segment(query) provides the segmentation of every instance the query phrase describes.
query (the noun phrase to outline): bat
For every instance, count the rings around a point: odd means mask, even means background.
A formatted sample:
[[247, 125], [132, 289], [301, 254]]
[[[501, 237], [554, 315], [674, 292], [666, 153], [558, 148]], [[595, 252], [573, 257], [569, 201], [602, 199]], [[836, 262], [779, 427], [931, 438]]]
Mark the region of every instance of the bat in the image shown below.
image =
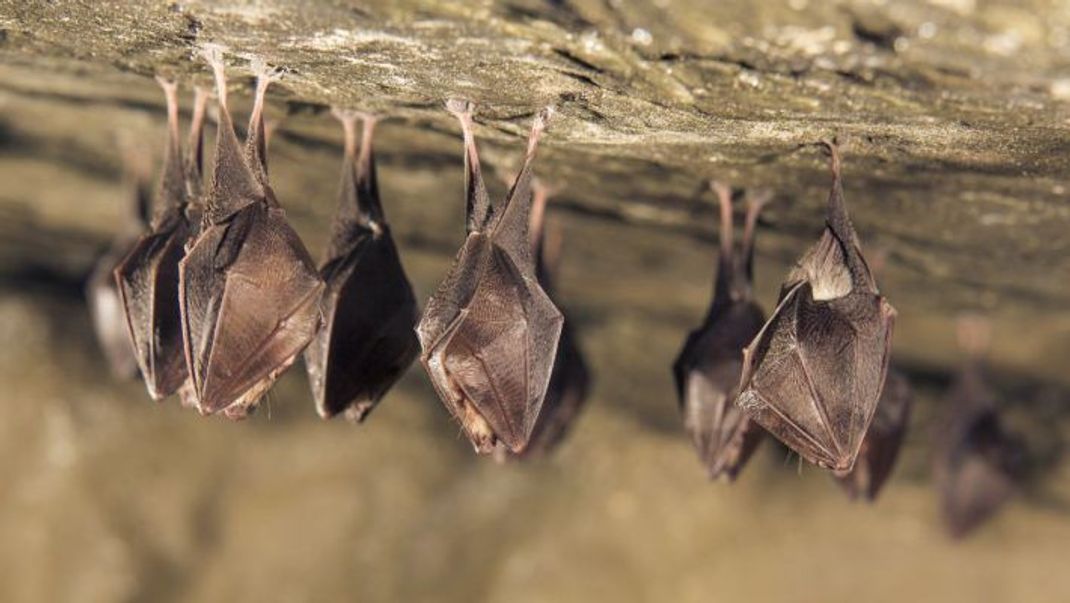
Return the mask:
[[1003, 504], [1016, 493], [1024, 459], [1024, 446], [1019, 438], [1007, 432], [1001, 424], [995, 396], [988, 382], [984, 358], [989, 336], [987, 323], [976, 317], [963, 317], [958, 324], [960, 345], [966, 351], [967, 359], [949, 393], [944, 415], [937, 425], [933, 472], [940, 495], [941, 514], [948, 533], [955, 538], [964, 537], [996, 513]]
[[702, 324], [688, 335], [673, 367], [678, 399], [686, 430], [690, 435], [699, 458], [711, 479], [722, 478], [733, 481], [761, 441], [762, 431], [736, 403], [742, 364], [742, 351], [763, 326], [766, 317], [753, 295], [753, 259], [755, 227], [761, 210], [771, 197], [768, 193], [749, 195], [742, 248], [737, 252], [733, 244], [732, 190], [721, 183], [713, 182], [711, 186], [718, 198], [720, 210], [720, 252], [712, 301]]
[[[890, 366], [872, 423], [863, 441], [855, 467], [850, 472], [833, 476], [852, 500], [862, 499], [870, 502], [874, 501], [893, 470], [908, 426], [913, 402], [913, 393], [909, 380], [903, 373]], [[872, 273], [877, 277], [885, 264], [885, 253], [879, 250], [871, 263]]]
[[168, 120], [168, 133], [163, 166], [155, 197], [155, 209], [147, 231], [138, 240], [131, 251], [114, 270], [114, 277], [139, 368], [151, 397], [157, 401], [176, 392], [188, 377], [183, 347], [178, 291], [178, 265], [184, 255], [192, 230], [187, 212], [200, 188], [201, 171], [199, 150], [207, 95], [197, 92], [190, 137], [193, 144], [189, 157], [183, 157], [179, 136], [177, 87], [174, 82], [156, 78], [165, 92]]
[[884, 387], [871, 425], [863, 440], [855, 466], [850, 472], [834, 476], [852, 500], [861, 499], [873, 502], [894, 468], [909, 421], [913, 395], [909, 380], [904, 374], [894, 369], [889, 369]]
[[520, 453], [528, 443], [546, 394], [564, 318], [538, 282], [527, 228], [532, 200], [532, 163], [541, 134], [552, 112], [550, 107], [540, 112], [533, 122], [523, 166], [503, 202], [492, 206], [485, 188], [472, 129], [472, 103], [450, 99], [446, 108], [459, 120], [464, 134], [466, 185], [466, 239], [443, 282], [431, 298], [416, 329], [422, 349], [421, 361], [442, 401], [451, 414], [458, 419], [477, 453], [491, 453], [499, 441], [513, 453]]
[[[500, 461], [510, 459], [532, 459], [546, 456], [563, 440], [568, 430], [585, 403], [590, 385], [590, 374], [574, 333], [574, 328], [566, 316], [562, 326], [553, 367], [541, 410], [533, 428], [527, 446], [518, 454], [509, 453], [500, 443], [495, 450], [496, 459]], [[560, 257], [561, 238], [559, 230], [552, 230], [547, 237], [545, 225], [545, 208], [550, 192], [547, 186], [534, 178], [532, 182], [533, 200], [529, 223], [529, 233], [533, 255], [536, 263], [536, 274], [539, 284], [551, 299], [555, 299], [554, 284]]]
[[[372, 139], [376, 121], [374, 117], [335, 109], [334, 114], [342, 123], [345, 135], [344, 157], [338, 207], [325, 257], [320, 266], [320, 273], [326, 285], [319, 305], [325, 323], [305, 352], [305, 361], [318, 413], [325, 419], [341, 413], [350, 420], [362, 421], [416, 358], [420, 347], [414, 330], [418, 317], [415, 298], [387, 224], [379, 196]], [[361, 146], [357, 155], [356, 121], [360, 116], [363, 123]]]
[[247, 416], [280, 375], [309, 344], [320, 325], [319, 299], [324, 286], [306, 249], [288, 221], [268, 182], [263, 114], [264, 95], [270, 82], [277, 76], [258, 61], [252, 63], [258, 79], [245, 149], [238, 141], [227, 106], [225, 74], [221, 48], [212, 45], [204, 50], [215, 77], [219, 116], [212, 182], [205, 196], [201, 230], [179, 265], [179, 297], [185, 357], [191, 380], [187, 395], [202, 414], [222, 413], [233, 420]]
[[91, 321], [96, 338], [113, 376], [118, 379], [134, 379], [138, 374], [138, 362], [129, 337], [120, 296], [113, 273], [135, 244], [149, 222], [150, 195], [142, 174], [132, 166], [135, 162], [132, 156], [128, 156], [126, 162], [126, 180], [131, 193], [120, 230], [105, 252], [97, 259], [86, 283], [85, 293]]
[[836, 143], [823, 142], [829, 154], [833, 181], [828, 201], [826, 226], [820, 240], [799, 260], [782, 287], [778, 305], [755, 339], [745, 348], [738, 403], [752, 419], [808, 461], [841, 474], [852, 470], [863, 440], [873, 418], [886, 375], [896, 311], [880, 292], [861, 251], [860, 243], [849, 218], [843, 196], [840, 157]]

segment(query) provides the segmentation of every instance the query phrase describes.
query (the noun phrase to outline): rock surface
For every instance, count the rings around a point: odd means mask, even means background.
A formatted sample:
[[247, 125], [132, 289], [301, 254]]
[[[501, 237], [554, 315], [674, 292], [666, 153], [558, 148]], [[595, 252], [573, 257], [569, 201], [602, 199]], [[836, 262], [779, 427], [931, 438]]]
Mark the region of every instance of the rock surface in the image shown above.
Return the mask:
[[[7, 600], [351, 600], [630, 600], [785, 599], [805, 592], [822, 601], [848, 600], [863, 586], [877, 600], [897, 600], [904, 580], [941, 600], [1069, 600], [1070, 585], [1059, 568], [1070, 540], [1066, 468], [1057, 459], [1068, 425], [1070, 334], [1070, 9], [1056, 1], [760, 2], [484, 2], [198, 1], [182, 2], [0, 1], [0, 341], [11, 342], [0, 354], [0, 481], [0, 598]], [[531, 116], [546, 103], [559, 107], [538, 161], [537, 173], [561, 190], [550, 209], [566, 240], [560, 294], [576, 320], [597, 380], [593, 400], [561, 452], [545, 464], [502, 468], [474, 457], [417, 369], [362, 427], [316, 420], [302, 374], [289, 374], [261, 414], [242, 426], [199, 418], [169, 403], [150, 405], [138, 385], [109, 382], [80, 307], [80, 282], [116, 227], [124, 193], [118, 179], [122, 144], [157, 158], [163, 145], [163, 100], [150, 76], [172, 74], [185, 85], [210, 82], [196, 48], [209, 41], [228, 46], [236, 116], [247, 108], [251, 79], [244, 59], [255, 55], [289, 72], [272, 90], [269, 111], [284, 122], [270, 154], [278, 195], [315, 255], [322, 251], [337, 180], [341, 133], [324, 108], [337, 103], [389, 115], [378, 134], [384, 202], [420, 301], [427, 300], [463, 235], [460, 136], [441, 100], [461, 95], [479, 102], [477, 134], [492, 174], [516, 167]], [[706, 485], [677, 418], [667, 366], [707, 301], [713, 272], [715, 213], [708, 177], [778, 192], [759, 232], [758, 293], [770, 305], [789, 264], [819, 233], [828, 178], [823, 157], [810, 143], [833, 135], [845, 141], [848, 205], [865, 244], [888, 252], [883, 287], [900, 312], [894, 355], [923, 392], [904, 462], [876, 507], [851, 506], [827, 477], [767, 449], [735, 488]], [[994, 322], [993, 364], [1012, 424], [1030, 437], [1033, 475], [1026, 494], [978, 538], [952, 550], [938, 530], [926, 459], [934, 404], [958, 361], [952, 319], [963, 310], [984, 310]]]

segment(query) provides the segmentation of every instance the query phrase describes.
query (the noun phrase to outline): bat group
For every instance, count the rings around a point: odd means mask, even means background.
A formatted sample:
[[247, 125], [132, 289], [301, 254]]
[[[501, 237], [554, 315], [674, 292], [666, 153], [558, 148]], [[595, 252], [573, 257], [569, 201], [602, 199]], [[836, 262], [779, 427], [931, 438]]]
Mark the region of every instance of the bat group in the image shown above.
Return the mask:
[[[96, 332], [114, 372], [121, 377], [140, 373], [153, 399], [175, 395], [202, 414], [246, 418], [282, 373], [303, 355], [318, 414], [363, 421], [418, 356], [440, 398], [478, 452], [509, 460], [543, 454], [559, 442], [588, 395], [590, 377], [573, 329], [552, 296], [560, 237], [543, 225], [548, 189], [533, 176], [533, 161], [553, 108], [536, 113], [521, 168], [503, 199], [493, 203], [485, 187], [473, 127], [473, 104], [453, 98], [445, 104], [463, 131], [467, 236], [441, 284], [420, 313], [380, 201], [373, 144], [376, 117], [335, 108], [345, 139], [340, 191], [326, 251], [318, 266], [290, 224], [268, 178], [264, 97], [277, 72], [253, 60], [257, 83], [245, 141], [239, 141], [228, 108], [222, 48], [208, 47], [204, 54], [214, 74], [218, 124], [211, 182], [203, 187], [203, 125], [210, 93], [198, 88], [185, 149], [179, 131], [177, 84], [158, 78], [167, 100], [167, 138], [161, 175], [152, 199], [137, 182], [129, 223], [93, 271], [87, 291]], [[833, 174], [824, 232], [788, 273], [773, 311], [767, 318], [752, 289], [755, 236], [760, 213], [772, 195], [749, 191], [741, 246], [733, 244], [733, 190], [718, 182], [712, 185], [720, 206], [720, 252], [712, 301], [701, 325], [689, 334], [673, 368], [683, 422], [710, 477], [735, 479], [764, 437], [769, 434], [813, 464], [830, 470], [851, 496], [873, 500], [890, 474], [908, 423], [911, 401], [910, 383], [889, 365], [895, 310], [880, 292], [845, 207], [838, 146], [824, 141]], [[960, 535], [991, 513], [1013, 490], [1020, 445], [1001, 430], [983, 379], [978, 343], [960, 380], [936, 460], [949, 527]]]
[[[766, 319], [752, 288], [754, 241], [759, 214], [771, 197], [766, 191], [748, 192], [742, 247], [734, 247], [732, 190], [718, 182], [711, 183], [720, 205], [720, 250], [713, 297], [703, 322], [688, 335], [673, 368], [681, 414], [699, 458], [711, 479], [734, 480], [767, 433], [805, 459], [830, 471], [851, 499], [874, 500], [892, 471], [909, 422], [913, 392], [905, 375], [889, 366], [894, 309], [880, 293], [849, 218], [844, 199], [839, 150], [833, 142], [820, 143], [829, 155], [833, 181], [829, 196], [825, 228], [818, 242], [799, 259], [784, 282], [773, 314]], [[988, 517], [1013, 493], [1022, 467], [1023, 443], [1002, 428], [991, 391], [985, 380], [982, 356], [987, 338], [977, 334], [986, 328], [975, 319], [964, 319], [959, 338], [970, 359], [952, 390], [951, 401], [939, 426], [933, 461], [945, 523], [952, 536], [962, 537]]]

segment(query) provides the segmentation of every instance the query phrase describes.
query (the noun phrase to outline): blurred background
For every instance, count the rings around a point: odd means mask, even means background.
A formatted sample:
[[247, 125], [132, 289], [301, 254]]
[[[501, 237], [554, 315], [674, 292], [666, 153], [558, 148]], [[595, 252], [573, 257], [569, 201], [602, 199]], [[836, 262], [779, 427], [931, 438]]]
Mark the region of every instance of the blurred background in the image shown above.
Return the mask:
[[[258, 2], [0, 2], [0, 471], [0, 598], [6, 601], [562, 601], [739, 600], [762, 601], [1070, 601], [1070, 488], [1062, 443], [1069, 430], [1067, 361], [1070, 356], [1070, 182], [1070, 2], [964, 0], [850, 1], [371, 2], [262, 0]], [[317, 418], [300, 364], [284, 376], [254, 417], [242, 423], [198, 416], [172, 399], [153, 404], [140, 383], [113, 380], [90, 328], [83, 287], [95, 261], [117, 233], [130, 192], [121, 179], [124, 144], [155, 166], [162, 155], [165, 115], [155, 72], [179, 79], [185, 127], [194, 85], [211, 83], [197, 48], [206, 41], [227, 44], [232, 112], [243, 122], [252, 94], [247, 59], [256, 55], [288, 72], [269, 92], [268, 114], [281, 122], [270, 152], [272, 186], [315, 257], [324, 249], [338, 181], [342, 131], [325, 110], [336, 103], [390, 116], [377, 130], [381, 197], [421, 305], [440, 281], [464, 235], [461, 138], [441, 99], [462, 95], [478, 102], [476, 131], [493, 196], [504, 194], [500, 177], [517, 168], [533, 111], [551, 102], [559, 107], [535, 169], [558, 193], [550, 200], [549, 219], [564, 237], [559, 300], [568, 310], [596, 381], [589, 400], [563, 445], [544, 461], [505, 465], [476, 456], [416, 365], [362, 426]], [[918, 392], [910, 429], [896, 472], [876, 504], [851, 503], [829, 475], [775, 446], [764, 445], [736, 484], [708, 483], [681, 426], [669, 366], [709, 302], [716, 250], [716, 205], [705, 184], [713, 176], [741, 188], [771, 187], [777, 195], [758, 228], [757, 293], [768, 312], [790, 264], [820, 233], [829, 178], [823, 155], [808, 143], [834, 134], [845, 141], [845, 193], [864, 246], [887, 255], [881, 288], [899, 310], [893, 359]], [[929, 457], [947, 389], [964, 359], [955, 344], [954, 318], [966, 310], [987, 315], [994, 331], [988, 371], [1007, 427], [1027, 441], [1027, 468], [1016, 496], [999, 515], [959, 543], [947, 538], [940, 522]]]

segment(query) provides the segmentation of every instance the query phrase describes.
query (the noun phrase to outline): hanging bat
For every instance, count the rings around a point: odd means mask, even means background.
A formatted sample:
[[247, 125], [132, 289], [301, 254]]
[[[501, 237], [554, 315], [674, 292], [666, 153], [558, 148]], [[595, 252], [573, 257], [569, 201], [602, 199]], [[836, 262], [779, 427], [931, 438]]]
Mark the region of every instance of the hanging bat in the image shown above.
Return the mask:
[[242, 150], [227, 108], [226, 85], [221, 48], [212, 46], [204, 53], [213, 69], [220, 112], [212, 181], [205, 198], [201, 231], [179, 266], [179, 295], [185, 356], [191, 379], [188, 395], [202, 414], [223, 413], [231, 419], [243, 418], [311, 341], [321, 323], [318, 302], [324, 286], [303, 243], [292, 229], [268, 182], [263, 121], [264, 94], [274, 75], [260, 62], [252, 64], [258, 76], [246, 147]]
[[113, 273], [115, 269], [135, 244], [148, 223], [150, 207], [149, 193], [141, 171], [133, 167], [135, 160], [130, 155], [125, 159], [127, 184], [131, 193], [120, 230], [106, 251], [95, 263], [86, 284], [85, 293], [94, 332], [113, 376], [118, 379], [134, 379], [138, 374], [138, 362], [129, 337], [123, 310], [123, 306]]
[[372, 141], [375, 118], [364, 114], [360, 151], [357, 155], [356, 122], [359, 114], [335, 109], [333, 114], [344, 124], [345, 146], [339, 202], [326, 255], [320, 269], [326, 288], [320, 302], [324, 325], [305, 352], [306, 365], [318, 413], [326, 419], [342, 412], [350, 420], [362, 421], [416, 358], [419, 344], [414, 330], [418, 317], [414, 294], [404, 271], [380, 202]]
[[[499, 444], [494, 451], [498, 461], [513, 458], [531, 459], [545, 456], [561, 442], [584, 404], [589, 391], [590, 375], [570, 322], [566, 317], [563, 323], [553, 367], [541, 410], [533, 428], [528, 444], [519, 454], [509, 453], [505, 447]], [[529, 234], [536, 265], [536, 276], [540, 285], [550, 298], [554, 298], [554, 277], [558, 270], [561, 243], [560, 230], [551, 231], [547, 236], [545, 225], [545, 210], [549, 192], [548, 187], [537, 180], [532, 180], [533, 201], [529, 222]]]
[[850, 472], [835, 476], [850, 498], [874, 501], [893, 470], [904, 438], [912, 404], [912, 390], [906, 375], [894, 369], [889, 369], [884, 387], [871, 425], [863, 440], [855, 466]]
[[733, 481], [761, 441], [762, 431], [736, 404], [742, 361], [741, 351], [758, 333], [765, 321], [764, 313], [754, 298], [752, 287], [755, 226], [761, 209], [772, 197], [767, 193], [749, 195], [742, 249], [737, 253], [733, 245], [732, 191], [726, 186], [715, 182], [710, 184], [718, 197], [721, 217], [721, 247], [712, 303], [702, 324], [689, 334], [673, 367], [680, 409], [696, 450], [711, 479], [722, 477]]
[[963, 317], [958, 326], [960, 344], [967, 353], [967, 360], [950, 391], [945, 413], [938, 424], [934, 457], [934, 478], [940, 492], [942, 517], [949, 534], [955, 538], [962, 538], [996, 513], [999, 509], [1016, 491], [1024, 460], [1024, 446], [1020, 439], [1006, 432], [1001, 424], [994, 395], [987, 379], [984, 359], [988, 338], [988, 324], [975, 317]]
[[834, 143], [823, 143], [830, 155], [833, 184], [829, 197], [826, 227], [820, 240], [800, 259], [783, 286], [777, 308], [745, 351], [738, 404], [760, 425], [813, 464], [843, 473], [852, 469], [878, 403], [887, 371], [895, 310], [881, 294], [861, 252], [860, 244], [847, 213], [843, 195], [839, 152]]
[[[863, 441], [855, 466], [849, 473], [836, 475], [836, 479], [852, 500], [863, 499], [872, 503], [890, 475], [897, 459], [909, 423], [913, 394], [907, 375], [890, 366], [872, 423]], [[877, 278], [885, 263], [885, 254], [879, 250], [871, 264], [873, 275]]]
[[201, 134], [206, 96], [202, 91], [197, 93], [190, 138], [194, 145], [188, 157], [183, 157], [179, 133], [176, 83], [157, 78], [167, 97], [168, 133], [162, 172], [155, 196], [155, 210], [148, 229], [114, 271], [114, 277], [139, 367], [151, 398], [158, 400], [175, 393], [188, 377], [183, 348], [178, 292], [178, 265], [183, 256], [192, 231], [187, 211], [200, 187], [201, 168], [199, 163]]
[[490, 453], [499, 441], [513, 453], [520, 453], [527, 445], [546, 394], [564, 318], [538, 283], [527, 230], [532, 199], [531, 166], [540, 136], [552, 112], [549, 108], [539, 113], [532, 126], [524, 163], [503, 203], [491, 206], [483, 181], [472, 129], [472, 104], [452, 99], [446, 107], [460, 122], [464, 134], [467, 204], [467, 237], [443, 283], [430, 300], [416, 329], [422, 348], [421, 361], [445, 406], [458, 420], [478, 453]]

